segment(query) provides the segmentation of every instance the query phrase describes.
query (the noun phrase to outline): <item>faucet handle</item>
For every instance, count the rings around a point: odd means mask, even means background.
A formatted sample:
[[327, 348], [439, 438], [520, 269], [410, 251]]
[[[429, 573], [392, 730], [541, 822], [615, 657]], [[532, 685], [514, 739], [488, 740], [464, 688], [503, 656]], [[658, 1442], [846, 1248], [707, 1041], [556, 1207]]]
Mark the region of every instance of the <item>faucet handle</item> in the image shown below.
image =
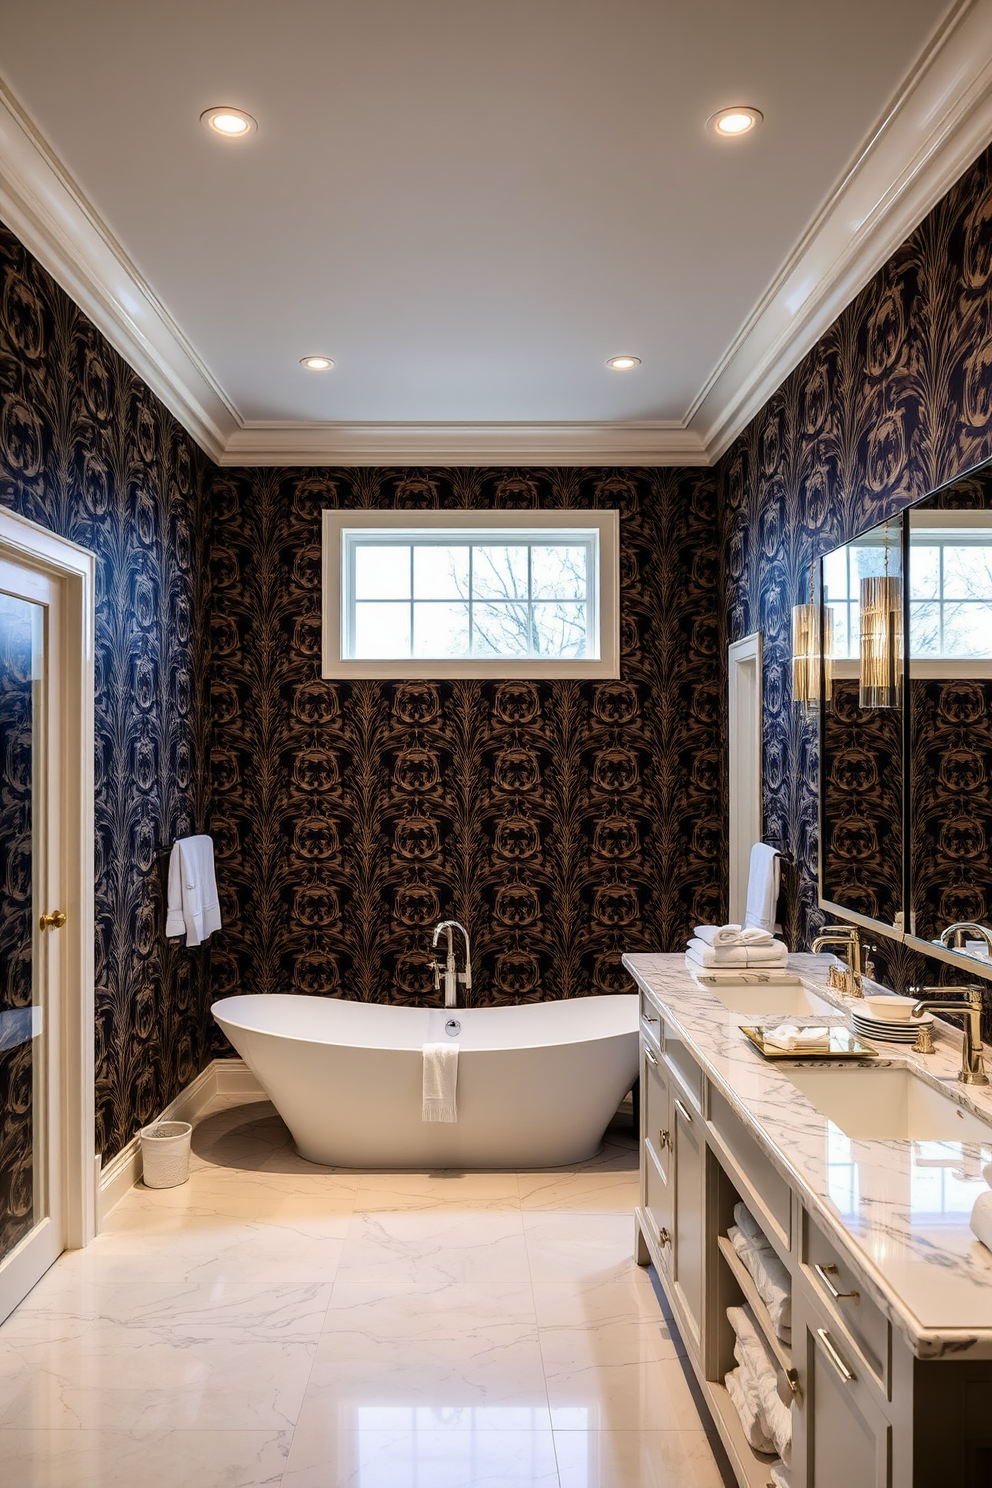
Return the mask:
[[441, 984], [441, 968], [436, 958], [427, 963], [429, 969], [433, 970], [434, 976], [434, 987], [435, 991], [440, 990]]

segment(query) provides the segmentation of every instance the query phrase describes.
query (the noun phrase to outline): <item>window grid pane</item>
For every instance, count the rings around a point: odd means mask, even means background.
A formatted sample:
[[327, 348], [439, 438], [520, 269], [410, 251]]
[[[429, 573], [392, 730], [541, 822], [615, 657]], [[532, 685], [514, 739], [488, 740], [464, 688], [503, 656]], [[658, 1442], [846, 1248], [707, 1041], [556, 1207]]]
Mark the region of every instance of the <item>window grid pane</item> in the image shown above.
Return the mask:
[[[350, 613], [351, 655], [362, 659], [391, 655], [396, 659], [584, 659], [588, 653], [590, 541], [569, 534], [559, 543], [528, 540], [525, 533], [513, 533], [505, 542], [444, 539], [393, 543], [355, 541], [352, 545]], [[417, 554], [450, 554], [448, 573], [443, 572], [443, 561], [424, 560], [418, 573]], [[535, 600], [535, 548], [541, 553], [542, 597]], [[401, 578], [396, 563], [404, 549], [408, 558], [407, 573]], [[428, 592], [428, 574], [439, 592]], [[560, 598], [553, 594], [554, 587], [565, 591]]]

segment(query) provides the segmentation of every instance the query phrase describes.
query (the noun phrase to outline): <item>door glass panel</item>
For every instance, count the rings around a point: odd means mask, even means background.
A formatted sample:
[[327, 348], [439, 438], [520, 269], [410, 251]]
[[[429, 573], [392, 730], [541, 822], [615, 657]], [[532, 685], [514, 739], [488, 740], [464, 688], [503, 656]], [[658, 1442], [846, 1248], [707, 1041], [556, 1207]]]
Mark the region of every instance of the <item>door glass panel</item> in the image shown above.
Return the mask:
[[46, 1180], [44, 987], [39, 952], [39, 891], [43, 881], [43, 815], [37, 783], [42, 778], [43, 718], [44, 606], [0, 592], [0, 1262], [47, 1216]]

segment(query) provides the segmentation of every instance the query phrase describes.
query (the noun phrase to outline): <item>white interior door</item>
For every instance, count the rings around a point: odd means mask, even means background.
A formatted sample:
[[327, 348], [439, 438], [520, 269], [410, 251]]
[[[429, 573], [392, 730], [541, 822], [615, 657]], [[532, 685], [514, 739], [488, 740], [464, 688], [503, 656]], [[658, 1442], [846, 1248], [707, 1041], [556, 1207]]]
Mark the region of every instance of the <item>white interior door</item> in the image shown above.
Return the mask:
[[60, 718], [60, 587], [58, 579], [0, 557], [0, 1319], [7, 1316], [66, 1246], [63, 1195], [63, 1026], [60, 930], [64, 926], [61, 829], [63, 819]]
[[731, 644], [728, 649], [729, 844], [729, 918], [731, 923], [744, 923], [751, 846], [762, 839], [763, 825], [762, 798], [762, 648], [760, 631]]

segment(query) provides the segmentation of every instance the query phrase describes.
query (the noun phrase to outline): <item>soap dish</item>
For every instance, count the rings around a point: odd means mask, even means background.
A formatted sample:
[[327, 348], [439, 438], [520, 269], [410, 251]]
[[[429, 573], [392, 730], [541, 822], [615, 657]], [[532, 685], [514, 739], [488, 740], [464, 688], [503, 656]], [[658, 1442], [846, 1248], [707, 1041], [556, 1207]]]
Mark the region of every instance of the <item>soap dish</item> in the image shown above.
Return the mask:
[[765, 1046], [763, 1035], [766, 1027], [771, 1028], [781, 1025], [767, 1025], [741, 1026], [741, 1030], [758, 1051], [767, 1059], [797, 1061], [861, 1059], [878, 1057], [878, 1051], [844, 1025], [828, 1025], [829, 1048], [821, 1050], [783, 1050]]

